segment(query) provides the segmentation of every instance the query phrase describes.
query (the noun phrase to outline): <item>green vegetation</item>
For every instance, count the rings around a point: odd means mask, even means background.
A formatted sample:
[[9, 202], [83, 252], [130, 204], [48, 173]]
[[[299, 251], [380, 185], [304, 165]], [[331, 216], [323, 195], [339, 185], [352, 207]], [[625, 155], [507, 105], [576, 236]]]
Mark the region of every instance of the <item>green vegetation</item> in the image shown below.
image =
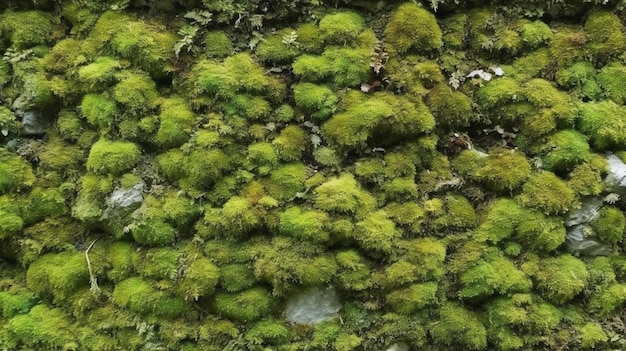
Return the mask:
[[[611, 154], [626, 162], [626, 89], [624, 5], [621, 1], [472, 1], [189, 0], [11, 1], [0, 3], [0, 350], [146, 350], [351, 351], [395, 349], [426, 350], [619, 350], [625, 346], [623, 309], [626, 302], [626, 223], [624, 189], [608, 184], [618, 163]], [[306, 325], [287, 320], [295, 298], [333, 289], [340, 305], [328, 320]], [[334, 305], [328, 297], [314, 306]], [[592, 206], [594, 215], [580, 215]]]

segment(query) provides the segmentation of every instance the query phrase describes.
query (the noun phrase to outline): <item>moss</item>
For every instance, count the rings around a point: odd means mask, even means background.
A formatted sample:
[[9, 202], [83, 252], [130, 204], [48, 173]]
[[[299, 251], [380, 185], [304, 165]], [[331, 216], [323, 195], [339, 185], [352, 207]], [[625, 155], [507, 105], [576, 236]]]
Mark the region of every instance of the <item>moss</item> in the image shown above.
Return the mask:
[[338, 271], [336, 278], [342, 288], [355, 291], [361, 291], [370, 287], [372, 283], [370, 278], [371, 272], [370, 264], [354, 249], [337, 252], [336, 259], [338, 266]]
[[620, 63], [612, 62], [602, 68], [597, 76], [597, 79], [600, 85], [605, 92], [606, 96], [618, 104], [623, 106], [626, 101], [626, 85], [623, 83], [626, 78], [626, 67]]
[[626, 284], [614, 283], [598, 292], [594, 293], [589, 300], [588, 308], [599, 318], [606, 318], [621, 308], [626, 301]]
[[126, 74], [113, 89], [113, 96], [115, 100], [127, 108], [132, 114], [140, 114], [148, 112], [155, 108], [159, 97], [155, 83], [149, 76], [142, 74], [132, 74]]
[[505, 77], [497, 79], [494, 79], [490, 81], [477, 91], [475, 96], [478, 103], [485, 108], [489, 109], [497, 106], [516, 101], [521, 96], [522, 90], [518, 82], [512, 78]]
[[466, 37], [467, 14], [459, 13], [460, 14], [455, 14], [445, 18], [440, 21], [442, 33], [442, 41], [445, 47], [449, 48], [460, 49], [463, 47]]
[[585, 38], [586, 38], [585, 47], [586, 51], [597, 61], [604, 61], [621, 54], [626, 46], [626, 38], [623, 32], [624, 29], [618, 16], [608, 11], [594, 11], [589, 16], [584, 26]]
[[530, 176], [531, 168], [530, 164], [523, 154], [514, 150], [498, 148], [489, 149], [489, 155], [483, 159], [477, 160], [480, 166], [473, 175], [489, 189], [499, 193], [513, 192], [521, 187]]
[[579, 335], [580, 346], [586, 349], [590, 348], [593, 349], [598, 346], [600, 346], [607, 342], [609, 339], [607, 335], [603, 330], [601, 325], [595, 322], [588, 322], [583, 325], [577, 328], [576, 328]]
[[88, 271], [85, 257], [82, 253], [66, 251], [58, 254], [47, 254], [42, 256], [29, 266], [26, 277], [28, 288], [40, 297], [44, 298], [52, 296], [57, 303], [65, 300], [70, 297], [72, 293], [89, 282]]
[[426, 10], [415, 4], [409, 3], [405, 3], [392, 13], [390, 20], [385, 29], [385, 34], [386, 40], [392, 51], [402, 54], [410, 49], [423, 50], [425, 51], [439, 48], [443, 45], [442, 38], [442, 33], [436, 21], [435, 16]]
[[205, 227], [197, 227], [200, 234], [212, 237], [219, 237], [224, 236], [237, 237], [242, 236], [259, 227], [261, 223], [261, 219], [259, 214], [250, 202], [245, 198], [234, 196], [225, 203], [221, 209], [210, 208], [206, 209], [203, 223], [197, 225]]
[[566, 183], [550, 172], [544, 170], [544, 172], [533, 174], [524, 186], [521, 194], [517, 199], [520, 204], [527, 207], [536, 208], [547, 214], [561, 214], [566, 213], [573, 209], [578, 207], [579, 202], [573, 190], [568, 187]]
[[57, 73], [63, 73], [67, 70], [73, 68], [76, 64], [80, 62], [78, 56], [80, 53], [80, 41], [72, 38], [60, 40], [43, 59], [43, 64], [46, 70], [47, 71]]
[[[447, 195], [445, 198], [445, 203], [442, 203], [443, 206], [437, 211], [431, 211], [438, 217], [433, 221], [432, 226], [438, 230], [449, 229], [456, 230], [460, 230], [474, 227], [479, 223], [473, 207], [467, 198], [460, 195]], [[440, 200], [435, 198], [433, 204]], [[445, 214], [441, 213], [445, 209]]]
[[276, 345], [284, 342], [290, 337], [290, 332], [286, 325], [281, 321], [270, 319], [265, 319], [254, 324], [246, 334], [245, 338], [254, 344], [263, 344]]
[[89, 89], [101, 89], [101, 87], [106, 87], [117, 81], [116, 73], [122, 68], [122, 63], [118, 60], [114, 58], [106, 56], [99, 57], [92, 63], [81, 67], [78, 71], [78, 79], [89, 86]]
[[327, 167], [335, 168], [339, 168], [342, 162], [341, 158], [334, 149], [327, 147], [319, 147], [313, 151], [313, 156], [316, 162], [321, 165]]
[[377, 211], [370, 214], [368, 217], [361, 221], [356, 223], [355, 231], [352, 235], [359, 245], [366, 250], [374, 252], [379, 252], [385, 254], [390, 254], [393, 250], [397, 241], [400, 237], [401, 233], [397, 229], [394, 222], [390, 220], [384, 211]]
[[38, 11], [27, 11], [25, 12], [5, 12], [0, 18], [0, 35], [9, 40], [11, 46], [17, 50], [24, 50], [35, 46], [48, 44], [52, 40], [56, 30], [53, 17], [51, 14]]
[[201, 297], [211, 296], [220, 278], [220, 270], [206, 258], [200, 257], [189, 264], [184, 270], [183, 276], [179, 283], [178, 288], [181, 295], [187, 300], [197, 300]]
[[132, 256], [134, 249], [130, 243], [118, 241], [111, 244], [109, 251], [109, 258], [111, 269], [107, 273], [107, 277], [114, 282], [118, 282], [130, 276], [134, 268], [132, 261]]
[[72, 112], [68, 110], [63, 110], [59, 112], [59, 114], [56, 123], [60, 135], [65, 141], [72, 142], [76, 142], [80, 137], [83, 131], [83, 128], [81, 122], [76, 113]]
[[269, 195], [280, 201], [285, 201], [295, 198], [296, 194], [305, 190], [304, 183], [307, 178], [307, 167], [300, 163], [290, 163], [282, 166], [271, 172], [269, 180], [266, 184], [266, 188]]
[[29, 187], [35, 182], [35, 177], [29, 164], [25, 162], [22, 158], [10, 152], [3, 148], [0, 148], [0, 193], [5, 193]]
[[585, 288], [588, 282], [589, 274], [584, 263], [580, 260], [568, 254], [562, 254], [558, 256], [542, 259], [535, 265], [531, 264], [521, 267], [532, 275], [536, 283], [536, 287], [540, 294], [548, 300], [559, 305], [563, 304], [571, 300]]
[[547, 44], [552, 40], [553, 34], [549, 26], [545, 23], [539, 20], [536, 20], [532, 22], [528, 21], [523, 21], [523, 24], [521, 26], [521, 39], [524, 43], [524, 45], [530, 48], [536, 48], [543, 45]]
[[254, 169], [261, 175], [265, 175], [269, 173], [278, 163], [278, 157], [275, 150], [271, 144], [267, 142], [261, 142], [252, 144], [248, 147], [247, 158], [246, 158], [250, 165], [251, 170]]
[[0, 294], [0, 312], [3, 318], [8, 319], [20, 314], [25, 314], [29, 312], [31, 308], [35, 305], [35, 299], [33, 295], [25, 291], [24, 292], [10, 291], [2, 291]]
[[362, 30], [364, 26], [364, 20], [358, 13], [347, 11], [325, 15], [319, 22], [319, 28], [324, 39], [327, 43], [338, 44], [345, 44], [356, 39], [358, 35]]
[[414, 200], [418, 198], [418, 188], [415, 182], [413, 177], [398, 177], [386, 182], [382, 186], [382, 190], [384, 191], [386, 200], [397, 201], [407, 201]]
[[520, 57], [513, 62], [512, 66], [515, 71], [514, 76], [521, 80], [546, 76], [550, 71], [552, 62], [548, 48], [541, 48]]
[[[221, 150], [217, 149], [207, 151], [201, 150], [194, 150], [183, 163], [187, 168], [183, 171], [186, 176], [185, 181], [181, 186], [188, 185], [194, 188], [201, 189], [205, 188], [214, 184], [224, 176], [227, 172], [231, 170], [233, 166], [228, 155]], [[175, 157], [172, 167], [176, 167], [177, 161]]]
[[575, 89], [581, 97], [585, 97], [594, 100], [598, 100], [602, 94], [602, 90], [596, 78], [596, 71], [592, 64], [588, 62], [576, 62], [570, 66], [562, 69], [556, 72], [555, 80], [560, 87], [571, 89]]
[[175, 229], [171, 225], [160, 219], [153, 219], [149, 221], [143, 221], [134, 224], [131, 231], [134, 239], [137, 243], [154, 246], [162, 246], [173, 243], [176, 239], [177, 233]]
[[114, 303], [122, 307], [126, 307], [132, 311], [144, 315], [154, 315], [166, 319], [171, 319], [187, 312], [187, 307], [182, 299], [170, 297], [164, 293], [153, 288], [148, 282], [137, 277], [131, 277], [117, 284], [113, 290], [112, 299]]
[[476, 263], [477, 264], [460, 275], [460, 280], [463, 286], [458, 293], [460, 298], [468, 299], [477, 298], [485, 298], [493, 295], [497, 293], [504, 295], [522, 292], [529, 292], [532, 287], [532, 282], [522, 271], [518, 270], [514, 263], [492, 251], [485, 254], [483, 259]]
[[293, 72], [303, 80], [308, 81], [320, 81], [326, 78], [332, 74], [332, 62], [328, 56], [318, 56], [305, 54], [298, 57], [294, 62], [292, 66]]
[[[392, 57], [385, 66], [385, 70], [389, 76], [389, 82], [390, 86], [398, 91], [405, 91], [420, 96], [426, 95], [429, 91], [425, 88], [430, 88], [445, 81], [445, 78], [438, 63], [421, 56], [410, 55], [402, 59]], [[442, 85], [439, 89], [444, 89]]]
[[[371, 72], [370, 61], [371, 48], [365, 47], [354, 49], [350, 48], [330, 47], [322, 55], [322, 59], [327, 60], [331, 70], [332, 81], [337, 87], [358, 86], [364, 82], [370, 81]], [[294, 64], [294, 73], [295, 71], [295, 62]], [[320, 64], [324, 64], [323, 60]]]
[[319, 121], [323, 121], [329, 117], [335, 110], [338, 99], [331, 89], [325, 86], [321, 86], [310, 83], [301, 83], [293, 86], [294, 99], [297, 107], [307, 112], [313, 120]]
[[237, 92], [245, 92], [269, 95], [272, 99], [279, 100], [284, 94], [284, 85], [277, 79], [265, 74], [264, 68], [257, 64], [248, 53], [239, 53], [225, 59], [223, 63], [219, 63], [214, 61], [201, 61], [192, 68], [191, 77], [193, 83], [198, 93], [205, 93], [211, 96], [225, 97], [229, 97], [233, 95]]
[[180, 146], [190, 138], [192, 132], [196, 122], [196, 117], [187, 104], [182, 98], [173, 98], [163, 101], [161, 106], [160, 123], [155, 139], [156, 143], [161, 147], [167, 149]]
[[405, 315], [411, 315], [427, 306], [436, 304], [437, 300], [437, 284], [430, 282], [431, 283], [417, 284], [413, 284], [403, 289], [396, 290], [388, 294], [386, 298], [387, 303], [391, 305], [392, 309], [397, 313]]
[[213, 308], [219, 313], [233, 320], [241, 322], [253, 322], [260, 319], [264, 316], [267, 316], [274, 304], [273, 300], [269, 293], [264, 288], [256, 287], [251, 289], [236, 293], [231, 294], [221, 293], [216, 293]]
[[544, 150], [549, 150], [542, 158], [542, 164], [544, 168], [555, 172], [562, 171], [566, 171], [571, 169], [575, 166], [586, 161], [591, 157], [590, 148], [587, 142], [587, 138], [579, 132], [571, 130], [563, 130], [549, 136], [546, 142], [542, 148]]
[[430, 328], [430, 333], [436, 344], [443, 346], [459, 345], [463, 345], [470, 350], [479, 350], [487, 348], [487, 333], [485, 327], [473, 313], [462, 307], [453, 303], [446, 303], [441, 306], [439, 323]]
[[262, 41], [255, 47], [255, 53], [261, 61], [275, 64], [288, 63], [300, 54], [300, 51], [298, 47], [295, 43], [290, 43], [284, 39], [290, 37], [296, 32], [291, 28], [284, 28], [277, 32], [264, 37]]
[[558, 26], [553, 29], [555, 33], [551, 42], [550, 51], [553, 60], [560, 69], [582, 59], [585, 55], [583, 47], [587, 40], [584, 32], [579, 27], [569, 26]]
[[321, 33], [319, 27], [312, 23], [303, 23], [296, 28], [297, 40], [301, 47], [303, 51], [307, 53], [311, 53], [316, 54], [321, 52], [323, 48], [324, 44], [324, 38]]
[[529, 211], [523, 215], [520, 219], [515, 237], [516, 240], [527, 248], [539, 252], [549, 252], [555, 250], [565, 241], [566, 231], [563, 225], [563, 220], [559, 217], [549, 217], [537, 211]]
[[232, 54], [234, 49], [230, 38], [222, 31], [208, 31], [204, 36], [203, 41], [205, 48], [205, 52], [208, 57], [215, 57], [219, 58], [228, 56]]
[[626, 225], [626, 219], [621, 210], [611, 206], [604, 206], [598, 216], [591, 224], [595, 230], [599, 239], [604, 242], [614, 244], [622, 240], [622, 239]]
[[426, 102], [436, 119], [437, 125], [453, 129], [461, 127], [466, 127], [469, 123], [472, 116], [472, 110], [471, 101], [467, 96], [460, 92], [454, 90], [450, 87], [440, 84], [431, 89], [426, 99]]
[[88, 170], [100, 174], [105, 174], [120, 175], [130, 170], [136, 166], [141, 156], [141, 152], [137, 145], [129, 142], [118, 142], [101, 139], [92, 146], [86, 165]]
[[119, 115], [119, 111], [115, 102], [103, 95], [99, 94], [88, 94], [83, 97], [80, 107], [81, 113], [91, 125], [99, 129], [109, 129], [115, 123], [115, 118]]
[[601, 150], [605, 149], [622, 148], [626, 147], [626, 138], [624, 132], [626, 129], [626, 125], [621, 117], [624, 108], [610, 101], [602, 101], [597, 103], [592, 102], [581, 104], [579, 124], [579, 130], [589, 137], [592, 143], [596, 148]]
[[44, 304], [40, 304], [33, 307], [28, 314], [18, 315], [9, 320], [6, 326], [7, 330], [15, 341], [27, 347], [43, 347], [51, 349], [72, 348], [78, 347], [70, 320], [65, 315], [61, 309], [48, 307]]
[[329, 233], [325, 230], [324, 225], [329, 219], [328, 215], [326, 213], [319, 211], [314, 211], [302, 210], [298, 207], [290, 207], [283, 212], [280, 216], [280, 224], [279, 229], [281, 233], [300, 239], [316, 242], [326, 242], [329, 238]]
[[352, 175], [348, 173], [344, 173], [337, 177], [330, 179], [315, 189], [315, 207], [327, 212], [354, 214], [358, 216], [363, 216], [371, 211], [374, 207], [376, 203], [374, 198], [366, 191], [362, 189]]
[[220, 286], [228, 292], [237, 292], [252, 287], [257, 282], [251, 269], [247, 264], [229, 264], [220, 267], [221, 276], [220, 281]]

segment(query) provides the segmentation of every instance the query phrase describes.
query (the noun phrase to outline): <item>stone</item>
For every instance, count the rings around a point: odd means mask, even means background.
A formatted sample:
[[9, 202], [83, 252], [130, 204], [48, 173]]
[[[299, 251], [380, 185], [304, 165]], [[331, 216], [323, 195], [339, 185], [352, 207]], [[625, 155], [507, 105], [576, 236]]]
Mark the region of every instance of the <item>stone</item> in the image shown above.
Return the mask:
[[390, 347], [385, 350], [386, 351], [409, 351], [409, 348], [407, 344], [405, 343], [397, 343], [390, 346]]
[[607, 190], [611, 192], [615, 192], [623, 195], [626, 191], [626, 165], [619, 157], [614, 154], [607, 154], [607, 160], [609, 168], [609, 172], [604, 180]]
[[567, 251], [573, 254], [580, 256], [594, 257], [597, 256], [606, 256], [610, 254], [612, 250], [610, 245], [604, 244], [595, 240], [587, 238], [594, 235], [593, 228], [585, 224], [578, 224], [567, 229], [565, 244]]
[[292, 323], [299, 324], [309, 324], [313, 325], [335, 318], [340, 310], [342, 306], [337, 297], [334, 288], [323, 288], [313, 287], [304, 291], [289, 298], [286, 305], [285, 315], [287, 320]]
[[575, 211], [571, 213], [565, 221], [565, 226], [569, 227], [588, 223], [594, 220], [599, 214], [599, 212], [604, 205], [603, 200], [596, 198], [588, 198], [583, 201], [580, 208]]
[[139, 183], [130, 188], [123, 188], [117, 189], [112, 192], [107, 200], [107, 206], [114, 208], [126, 208], [139, 203], [143, 202], [143, 183]]
[[22, 134], [28, 136], [40, 136], [45, 134], [50, 125], [50, 121], [43, 113], [35, 111], [29, 111], [23, 113], [22, 120], [23, 130]]

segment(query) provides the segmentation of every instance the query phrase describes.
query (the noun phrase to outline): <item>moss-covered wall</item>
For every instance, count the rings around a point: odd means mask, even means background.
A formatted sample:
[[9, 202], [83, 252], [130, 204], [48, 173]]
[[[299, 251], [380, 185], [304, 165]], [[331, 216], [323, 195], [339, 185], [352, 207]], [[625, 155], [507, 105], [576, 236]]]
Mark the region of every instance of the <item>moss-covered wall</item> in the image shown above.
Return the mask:
[[[0, 5], [0, 275], [0, 350], [381, 350], [400, 342], [415, 350], [609, 350], [626, 348], [626, 275], [625, 202], [602, 181], [608, 172], [607, 151], [626, 160], [626, 13], [619, 1], [431, 1], [417, 2], [369, 1], [145, 0], [69, 1], [3, 1]], [[314, 326], [288, 324], [283, 313], [287, 299], [305, 287], [333, 286], [343, 305], [338, 317]], [[602, 256], [567, 249], [568, 216], [593, 198], [601, 204], [597, 216], [584, 225], [586, 238], [603, 245]]]

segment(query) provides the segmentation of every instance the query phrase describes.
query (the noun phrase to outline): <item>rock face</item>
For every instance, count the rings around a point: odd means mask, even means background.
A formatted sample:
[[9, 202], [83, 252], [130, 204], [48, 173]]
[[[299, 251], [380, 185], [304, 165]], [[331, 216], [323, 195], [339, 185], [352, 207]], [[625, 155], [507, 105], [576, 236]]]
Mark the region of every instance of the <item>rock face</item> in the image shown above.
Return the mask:
[[398, 343], [394, 344], [385, 350], [386, 351], [409, 351], [409, 348], [407, 344], [403, 343]]
[[143, 202], [143, 196], [142, 192], [143, 188], [143, 183], [139, 183], [130, 188], [125, 188], [117, 189], [113, 191], [107, 200], [107, 205], [112, 208], [126, 208], [139, 203]]
[[288, 300], [285, 313], [288, 321], [292, 323], [303, 324], [317, 324], [335, 317], [342, 307], [333, 288], [329, 288], [321, 289], [317, 287], [307, 289], [303, 292], [292, 297]]
[[608, 154], [607, 159], [609, 167], [609, 172], [604, 180], [607, 190], [621, 194], [626, 194], [626, 165], [619, 157], [614, 154]]
[[30, 136], [40, 136], [45, 134], [51, 123], [50, 121], [43, 113], [35, 111], [29, 111], [27, 112], [23, 112], [22, 115], [23, 135]]

